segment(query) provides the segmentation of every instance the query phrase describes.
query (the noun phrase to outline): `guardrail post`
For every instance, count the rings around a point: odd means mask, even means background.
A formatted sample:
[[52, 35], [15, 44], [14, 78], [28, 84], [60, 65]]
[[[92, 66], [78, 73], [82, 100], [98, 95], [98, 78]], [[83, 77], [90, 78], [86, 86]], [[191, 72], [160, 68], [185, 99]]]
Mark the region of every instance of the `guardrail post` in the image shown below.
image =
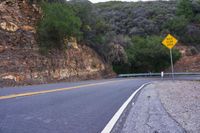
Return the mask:
[[161, 73], [161, 78], [163, 81], [164, 74], [163, 70]]

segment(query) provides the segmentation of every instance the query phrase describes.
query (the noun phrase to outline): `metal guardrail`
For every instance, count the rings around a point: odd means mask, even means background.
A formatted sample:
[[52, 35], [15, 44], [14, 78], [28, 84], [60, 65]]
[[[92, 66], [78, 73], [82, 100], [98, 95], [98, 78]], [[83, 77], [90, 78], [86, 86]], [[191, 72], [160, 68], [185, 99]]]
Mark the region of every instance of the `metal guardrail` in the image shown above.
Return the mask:
[[[119, 74], [118, 77], [147, 77], [160, 76], [161, 78], [161, 73], [134, 73], [132, 74]], [[177, 73], [174, 73], [175, 77], [177, 74], [177, 76], [188, 75], [197, 75], [195, 76], [199, 75], [200, 77], [200, 73], [190, 72], [181, 72]], [[164, 77], [166, 76], [170, 76], [173, 74], [171, 73], [164, 73]]]

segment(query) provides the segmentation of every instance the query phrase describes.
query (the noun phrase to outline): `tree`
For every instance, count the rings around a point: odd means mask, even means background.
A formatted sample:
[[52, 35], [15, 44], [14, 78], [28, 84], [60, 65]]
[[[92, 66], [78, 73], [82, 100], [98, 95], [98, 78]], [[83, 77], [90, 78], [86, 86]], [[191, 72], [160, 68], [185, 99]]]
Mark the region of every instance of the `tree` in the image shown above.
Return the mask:
[[80, 30], [81, 22], [79, 18], [75, 16], [75, 14], [71, 7], [65, 4], [57, 3], [43, 3], [42, 6], [43, 13], [44, 17], [41, 20], [37, 28], [38, 38], [40, 42], [40, 46], [43, 48], [49, 49], [53, 48], [57, 48], [61, 49], [65, 48], [64, 42], [64, 38], [73, 36], [74, 37], [78, 37], [80, 34]]
[[179, 0], [177, 8], [177, 15], [182, 16], [182, 15], [189, 19], [192, 19], [194, 15], [192, 8], [192, 4], [191, 0]]
[[174, 17], [175, 18], [169, 20], [165, 23], [163, 28], [166, 29], [168, 29], [170, 32], [175, 34], [178, 35], [184, 34], [184, 31], [186, 27], [189, 22], [187, 18], [184, 16], [178, 16]]
[[[126, 50], [128, 57], [128, 58], [130, 65], [131, 68], [129, 69], [133, 72], [160, 72], [160, 71], [165, 69], [170, 66], [170, 63], [169, 50], [163, 46], [161, 45], [162, 38], [158, 36], [153, 36], [145, 37], [147, 38], [137, 36], [132, 38], [132, 44], [127, 47]], [[177, 61], [180, 57], [180, 53], [176, 50], [173, 51], [174, 61]]]
[[100, 35], [105, 33], [106, 30], [107, 32], [108, 26], [102, 18], [94, 11], [96, 10], [95, 7], [90, 1], [86, 0], [71, 0], [69, 3], [71, 4], [76, 14], [81, 20], [82, 21], [81, 30], [83, 34], [83, 40], [88, 43], [95, 43], [95, 42], [91, 40], [95, 40], [96, 36], [100, 36]]

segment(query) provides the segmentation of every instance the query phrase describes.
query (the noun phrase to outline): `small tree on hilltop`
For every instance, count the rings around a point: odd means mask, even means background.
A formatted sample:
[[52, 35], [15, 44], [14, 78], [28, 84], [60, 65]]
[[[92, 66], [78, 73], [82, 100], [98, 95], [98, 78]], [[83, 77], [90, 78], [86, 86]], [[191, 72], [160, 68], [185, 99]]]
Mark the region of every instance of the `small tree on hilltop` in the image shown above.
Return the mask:
[[182, 15], [189, 19], [191, 19], [194, 15], [192, 8], [192, 4], [191, 0], [179, 0], [177, 8], [177, 15], [181, 15], [180, 16]]

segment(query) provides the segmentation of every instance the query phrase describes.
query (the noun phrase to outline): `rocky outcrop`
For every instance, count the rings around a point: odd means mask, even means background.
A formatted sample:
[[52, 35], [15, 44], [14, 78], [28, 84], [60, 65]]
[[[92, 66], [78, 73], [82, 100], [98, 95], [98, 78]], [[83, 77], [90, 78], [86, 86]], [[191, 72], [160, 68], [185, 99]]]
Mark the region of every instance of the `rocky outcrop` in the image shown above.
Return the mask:
[[41, 15], [41, 12], [37, 5], [31, 5], [25, 0], [17, 1], [19, 0], [7, 0], [0, 3], [0, 87], [4, 86], [17, 85], [39, 83], [43, 83], [63, 80], [70, 81], [74, 80], [93, 79], [109, 76], [113, 74], [112, 70], [108, 64], [107, 66], [98, 55], [93, 50], [88, 47], [84, 45], [77, 44], [74, 38], [67, 41], [68, 50], [62, 52], [58, 50], [51, 51], [48, 55], [44, 55], [40, 54], [40, 50], [37, 43], [36, 38], [36, 25]]
[[40, 12], [39, 8], [35, 5], [30, 5], [24, 0], [19, 1], [17, 0], [7, 0], [0, 3], [0, 47], [4, 47], [6, 49], [20, 49], [29, 48], [29, 49], [38, 47], [35, 38], [35, 27], [39, 18], [40, 18]]
[[106, 66], [99, 56], [91, 49], [85, 46], [79, 45], [79, 49], [69, 49], [65, 52], [61, 54], [60, 51], [54, 51], [50, 56], [44, 56], [40, 55], [38, 49], [8, 49], [1, 53], [0, 60], [1, 61], [0, 68], [0, 79], [7, 79], [17, 81], [15, 82], [31, 83], [32, 79], [35, 82], [42, 82], [62, 80], [64, 79], [68, 80], [89, 79], [100, 78], [106, 75], [106, 70], [108, 70], [108, 66]]

